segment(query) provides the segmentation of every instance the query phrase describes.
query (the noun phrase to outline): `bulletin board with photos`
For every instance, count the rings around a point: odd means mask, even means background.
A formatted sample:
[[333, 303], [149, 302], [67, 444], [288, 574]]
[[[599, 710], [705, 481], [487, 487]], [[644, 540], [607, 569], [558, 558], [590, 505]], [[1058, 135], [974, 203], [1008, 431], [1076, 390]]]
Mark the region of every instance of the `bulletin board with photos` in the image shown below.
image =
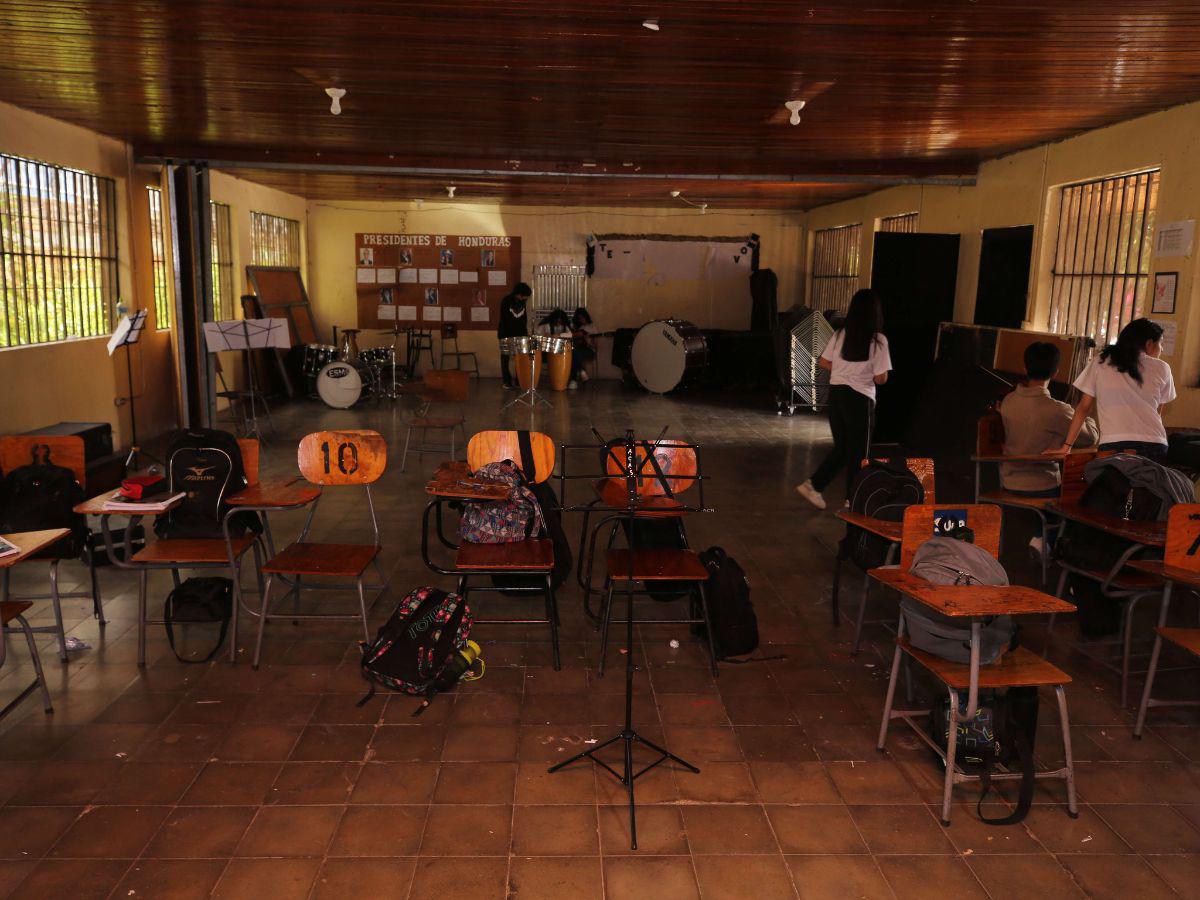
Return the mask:
[[500, 302], [520, 279], [520, 237], [378, 233], [355, 234], [356, 288], [359, 328], [388, 330], [397, 324], [434, 328], [444, 322], [456, 324], [460, 329], [495, 330], [498, 321]]

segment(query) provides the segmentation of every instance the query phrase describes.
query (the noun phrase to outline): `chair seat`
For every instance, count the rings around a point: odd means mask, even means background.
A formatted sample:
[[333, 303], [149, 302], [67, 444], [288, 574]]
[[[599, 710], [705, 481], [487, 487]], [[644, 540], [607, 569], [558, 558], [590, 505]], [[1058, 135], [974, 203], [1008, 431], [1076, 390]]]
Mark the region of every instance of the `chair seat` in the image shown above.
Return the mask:
[[414, 427], [425, 428], [450, 428], [457, 427], [464, 424], [465, 420], [461, 417], [417, 417], [412, 420], [410, 424]]
[[1200, 656], [1200, 628], [1161, 627], [1156, 630], [1165, 639], [1196, 656]]
[[630, 581], [631, 564], [630, 557], [632, 552], [632, 581], [672, 580], [683, 581], [707, 581], [710, 574], [695, 552], [681, 549], [654, 549], [636, 550], [619, 549], [608, 551], [606, 556], [607, 576], [614, 581]]
[[7, 626], [13, 619], [22, 614], [32, 606], [32, 603], [28, 601], [7, 601], [0, 604], [0, 624]]
[[1044, 509], [1057, 502], [1058, 497], [1030, 497], [1009, 491], [999, 490], [980, 494], [980, 502], [1030, 509]]
[[[157, 541], [148, 545], [132, 557], [132, 563], [155, 564], [171, 563], [188, 564], [226, 563], [229, 557], [225, 541], [219, 538], [201, 539], [166, 539]], [[240, 537], [232, 538], [231, 542], [235, 558], [242, 556], [254, 542], [254, 535], [249, 533]]]
[[548, 539], [527, 539], [522, 541], [510, 543], [480, 544], [463, 541], [459, 546], [454, 567], [461, 570], [500, 570], [551, 571], [554, 565], [553, 542]]
[[[1131, 571], [1128, 567], [1124, 567], [1112, 581], [1111, 586], [1116, 589], [1130, 591], [1156, 590], [1162, 587], [1162, 581], [1154, 575], [1145, 572]], [[1071, 566], [1069, 570], [1083, 576], [1101, 582], [1108, 576], [1108, 570], [1088, 569], [1083, 569]]]
[[[680, 517], [685, 514], [681, 502], [673, 498], [661, 495], [647, 496], [638, 495], [634, 516], [640, 518]], [[628, 507], [628, 497], [626, 481], [622, 478], [606, 478], [597, 480], [593, 485], [595, 492], [605, 506], [616, 509]]]
[[315, 543], [293, 543], [267, 562], [262, 569], [263, 573], [355, 577], [361, 576], [382, 549], [374, 545]]
[[[999, 663], [979, 666], [979, 689], [1012, 687], [1061, 685], [1071, 683], [1071, 677], [1048, 661], [1023, 646], [1004, 654]], [[913, 647], [907, 640], [902, 640], [899, 645], [919, 663], [950, 688], [961, 690], [969, 689], [970, 664], [952, 662]]]

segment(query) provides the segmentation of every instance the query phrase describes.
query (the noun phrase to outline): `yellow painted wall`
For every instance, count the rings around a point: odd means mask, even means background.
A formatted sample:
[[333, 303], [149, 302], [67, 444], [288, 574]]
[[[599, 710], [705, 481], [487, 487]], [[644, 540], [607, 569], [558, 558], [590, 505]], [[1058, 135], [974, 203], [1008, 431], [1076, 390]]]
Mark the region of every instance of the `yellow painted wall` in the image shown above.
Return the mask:
[[[606, 233], [723, 236], [759, 234], [762, 242], [761, 266], [773, 268], [779, 276], [779, 306], [786, 309], [801, 298], [802, 285], [803, 214], [765, 211], [709, 211], [704, 216], [694, 209], [649, 209], [503, 206], [456, 200], [428, 202], [420, 210], [412, 203], [311, 202], [308, 207], [311, 296], [319, 326], [328, 333], [333, 324], [344, 328], [356, 322], [354, 235], [359, 232], [393, 232], [520, 236], [522, 279], [531, 283], [535, 264], [584, 264], [586, 235]], [[641, 325], [650, 320], [667, 316], [686, 318], [701, 327], [747, 328], [750, 316], [750, 290], [727, 283], [628, 281], [592, 279], [589, 284], [589, 306], [600, 330]], [[477, 352], [484, 375], [498, 375], [498, 353], [494, 331], [462, 331], [459, 348]], [[608, 345], [601, 349], [601, 374], [610, 374]], [[360, 345], [383, 344], [384, 337], [362, 335]]]

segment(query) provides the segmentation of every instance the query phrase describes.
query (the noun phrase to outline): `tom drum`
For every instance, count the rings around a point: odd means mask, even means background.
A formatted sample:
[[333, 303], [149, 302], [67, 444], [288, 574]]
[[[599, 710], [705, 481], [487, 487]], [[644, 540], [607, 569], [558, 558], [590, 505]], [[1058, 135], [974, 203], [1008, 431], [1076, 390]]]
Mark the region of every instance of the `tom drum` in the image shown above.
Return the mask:
[[676, 319], [666, 319], [649, 322], [640, 329], [634, 339], [631, 350], [631, 365], [636, 378], [646, 390], [656, 393], [666, 393], [679, 387], [707, 364], [708, 351], [705, 337], [693, 323]]

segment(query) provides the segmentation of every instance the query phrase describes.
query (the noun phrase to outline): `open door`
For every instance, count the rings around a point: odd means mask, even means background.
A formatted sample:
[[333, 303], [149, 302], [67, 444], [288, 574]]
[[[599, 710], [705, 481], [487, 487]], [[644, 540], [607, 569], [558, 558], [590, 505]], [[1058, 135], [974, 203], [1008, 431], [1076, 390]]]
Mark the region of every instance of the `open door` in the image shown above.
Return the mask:
[[1004, 328], [1020, 329], [1026, 313], [1034, 230], [1032, 224], [1013, 227], [985, 229], [982, 233], [982, 241], [975, 309], [974, 324]]

